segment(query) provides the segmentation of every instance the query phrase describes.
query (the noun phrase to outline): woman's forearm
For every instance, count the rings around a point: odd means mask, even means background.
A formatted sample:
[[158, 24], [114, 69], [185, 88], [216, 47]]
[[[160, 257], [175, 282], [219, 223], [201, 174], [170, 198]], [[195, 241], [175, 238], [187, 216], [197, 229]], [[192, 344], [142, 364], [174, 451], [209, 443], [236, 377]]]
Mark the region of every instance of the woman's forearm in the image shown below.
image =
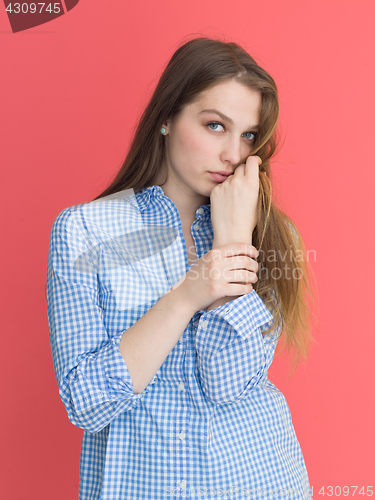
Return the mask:
[[186, 301], [180, 292], [180, 288], [176, 287], [162, 297], [138, 321], [123, 333], [119, 346], [120, 353], [123, 357], [129, 371], [133, 385], [134, 393], [138, 394], [142, 392], [156, 373], [183, 333], [189, 322], [195, 313]]
[[241, 296], [242, 295], [237, 295], [235, 296], [229, 296], [223, 297], [215, 301], [208, 307], [206, 308], [207, 312], [226, 303], [235, 299]]

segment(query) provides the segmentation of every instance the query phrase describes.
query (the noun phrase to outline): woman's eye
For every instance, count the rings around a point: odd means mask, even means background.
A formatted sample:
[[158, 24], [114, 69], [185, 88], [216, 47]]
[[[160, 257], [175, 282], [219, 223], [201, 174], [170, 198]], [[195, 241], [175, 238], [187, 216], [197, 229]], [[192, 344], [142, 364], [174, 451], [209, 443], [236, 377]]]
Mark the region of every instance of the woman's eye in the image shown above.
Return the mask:
[[224, 128], [224, 127], [221, 123], [215, 122], [211, 122], [213, 123], [209, 123], [208, 126], [209, 128], [210, 126], [211, 130], [213, 130], [217, 131], [219, 129], [216, 127], [220, 127]]
[[[207, 125], [211, 130], [217, 131], [221, 131], [220, 130], [218, 127], [222, 127], [223, 130], [225, 130], [225, 126], [222, 124], [218, 122], [212, 122]], [[255, 141], [257, 134], [252, 132], [248, 132], [241, 135], [245, 137], [245, 138], [251, 141]]]
[[255, 134], [251, 132], [248, 132], [243, 134], [247, 139], [251, 140], [255, 140], [256, 138], [256, 134]]

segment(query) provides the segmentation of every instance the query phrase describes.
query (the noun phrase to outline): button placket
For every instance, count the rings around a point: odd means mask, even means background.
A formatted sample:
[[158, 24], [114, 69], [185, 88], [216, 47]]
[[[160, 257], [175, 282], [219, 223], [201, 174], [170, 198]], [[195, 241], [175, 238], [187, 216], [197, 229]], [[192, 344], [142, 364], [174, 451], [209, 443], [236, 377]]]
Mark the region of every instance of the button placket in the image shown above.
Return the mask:
[[201, 320], [203, 321], [199, 321], [201, 322], [199, 323], [201, 327], [204, 331], [207, 329], [208, 321], [206, 320]]

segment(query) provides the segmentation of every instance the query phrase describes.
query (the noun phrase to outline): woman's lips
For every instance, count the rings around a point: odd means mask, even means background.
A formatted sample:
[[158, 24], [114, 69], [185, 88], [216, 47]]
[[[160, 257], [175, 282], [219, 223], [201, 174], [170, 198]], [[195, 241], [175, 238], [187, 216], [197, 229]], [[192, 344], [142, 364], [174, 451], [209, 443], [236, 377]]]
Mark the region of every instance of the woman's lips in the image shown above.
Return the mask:
[[208, 172], [213, 179], [218, 182], [222, 182], [226, 180], [228, 176], [229, 175], [223, 175], [221, 174]]

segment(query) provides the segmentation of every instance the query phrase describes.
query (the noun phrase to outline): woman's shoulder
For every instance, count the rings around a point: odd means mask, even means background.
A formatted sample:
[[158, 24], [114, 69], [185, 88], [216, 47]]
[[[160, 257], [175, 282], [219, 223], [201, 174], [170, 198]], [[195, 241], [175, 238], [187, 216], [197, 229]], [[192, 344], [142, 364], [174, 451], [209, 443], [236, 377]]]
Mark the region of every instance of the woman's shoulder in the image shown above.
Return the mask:
[[136, 199], [136, 195], [132, 189], [128, 189], [96, 200], [84, 202], [67, 207], [61, 210], [54, 220], [52, 226], [52, 232], [57, 231], [66, 231], [71, 233], [78, 229], [89, 237], [99, 238], [106, 235], [125, 231], [133, 231], [138, 228], [142, 223], [141, 211]]

